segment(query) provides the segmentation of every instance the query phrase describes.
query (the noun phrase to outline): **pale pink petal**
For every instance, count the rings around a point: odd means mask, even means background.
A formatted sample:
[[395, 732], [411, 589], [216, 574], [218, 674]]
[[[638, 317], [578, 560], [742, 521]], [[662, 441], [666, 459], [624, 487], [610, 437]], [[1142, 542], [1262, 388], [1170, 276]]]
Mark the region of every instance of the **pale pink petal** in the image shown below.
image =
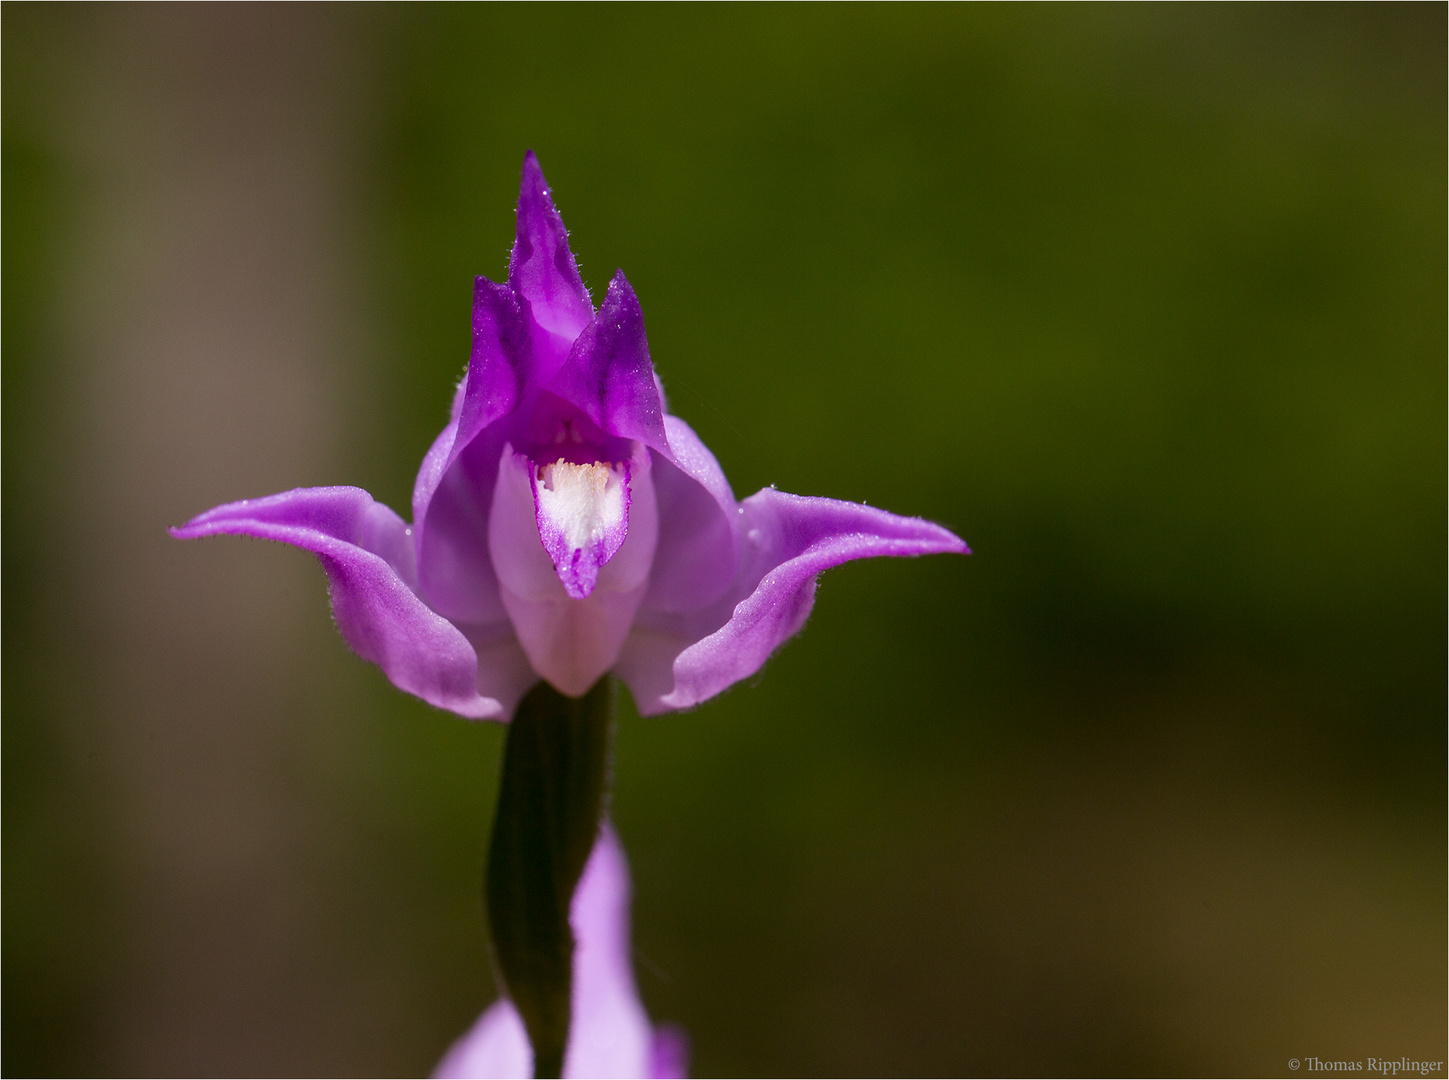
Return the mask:
[[[905, 556], [968, 551], [966, 545], [950, 531], [923, 519], [902, 517], [859, 504], [821, 498], [807, 498], [765, 489], [741, 503], [741, 547], [735, 582], [722, 605], [681, 616], [642, 613], [615, 670], [629, 684], [641, 713], [648, 715], [698, 704], [757, 671], [777, 647], [803, 627], [813, 605], [816, 576], [824, 570], [854, 559], [878, 556]], [[723, 609], [733, 597], [740, 598], [729, 611]]]
[[570, 1077], [643, 1077], [648, 1067], [653, 1033], [633, 979], [630, 931], [630, 882], [626, 858], [612, 826], [605, 822], [583, 875], [571, 909], [571, 922], [576, 940], [574, 967], [573, 1021], [563, 1074]]
[[[629, 919], [630, 885], [626, 858], [612, 826], [605, 822], [572, 901], [570, 921], [576, 939], [571, 1031], [563, 1072], [564, 1077], [593, 1078], [684, 1077], [688, 1046], [677, 1029], [652, 1030], [633, 979]], [[501, 999], [488, 1008], [477, 1023], [449, 1050], [433, 1076], [441, 1078], [522, 1077], [532, 1076], [532, 1054], [523, 1025], [511, 1003]]]
[[657, 518], [647, 457], [641, 453], [635, 462], [639, 471], [631, 474], [630, 530], [612, 559], [600, 569], [595, 586], [585, 599], [571, 597], [540, 538], [532, 462], [506, 445], [501, 455], [488, 527], [489, 549], [500, 580], [502, 600], [520, 642], [534, 670], [562, 693], [581, 696], [616, 660], [648, 583], [647, 575], [657, 533]]
[[656, 453], [654, 473], [660, 524], [650, 588], [643, 605], [647, 611], [685, 612], [711, 605], [727, 590], [735, 575], [738, 508], [725, 475], [711, 452], [685, 422], [668, 414], [663, 418], [668, 439], [668, 454]]
[[498, 424], [473, 440], [454, 459], [433, 490], [419, 529], [419, 580], [422, 594], [434, 609], [453, 621], [487, 623], [506, 618], [488, 546], [488, 520], [503, 434]]
[[[356, 487], [303, 489], [214, 508], [171, 532], [180, 539], [222, 534], [248, 535], [288, 543], [316, 553], [329, 579], [334, 614], [340, 631], [358, 654], [379, 665], [396, 686], [432, 704], [468, 717], [504, 719], [507, 711], [498, 697], [479, 692], [496, 674], [480, 667], [477, 652], [458, 628], [428, 608], [412, 590], [415, 574], [410, 530], [397, 515]], [[513, 671], [498, 680], [513, 685]]]
[[500, 999], [492, 1004], [475, 1023], [449, 1050], [432, 1074], [438, 1080], [522, 1080], [533, 1077], [533, 1054], [524, 1025], [516, 1010], [507, 999]]

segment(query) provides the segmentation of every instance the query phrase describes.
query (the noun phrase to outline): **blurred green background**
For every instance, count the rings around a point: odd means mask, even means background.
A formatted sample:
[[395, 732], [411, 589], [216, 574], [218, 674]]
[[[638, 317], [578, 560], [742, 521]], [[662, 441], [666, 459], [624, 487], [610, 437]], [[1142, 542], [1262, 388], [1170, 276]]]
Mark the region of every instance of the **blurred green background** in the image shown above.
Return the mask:
[[478, 894], [503, 732], [428, 709], [350, 655], [330, 625], [323, 578], [307, 555], [259, 542], [174, 543], [163, 530], [216, 503], [308, 484], [354, 483], [406, 513], [413, 476], [467, 360], [471, 275], [504, 276], [523, 149], [537, 149], [596, 297], [617, 265], [637, 288], [671, 405], [712, 446], [740, 496], [765, 485], [868, 502], [956, 528], [975, 556], [856, 564], [825, 575], [812, 623], [753, 681], [685, 716], [621, 719], [613, 811], [634, 866], [637, 977], [651, 1014], [691, 1032], [695, 1075], [1288, 1074], [1289, 1058], [1446, 1058], [1446, 25], [1445, 6], [36, 6], [5, 4], [3, 58], [3, 1071], [8, 1075], [422, 1075], [493, 996]]

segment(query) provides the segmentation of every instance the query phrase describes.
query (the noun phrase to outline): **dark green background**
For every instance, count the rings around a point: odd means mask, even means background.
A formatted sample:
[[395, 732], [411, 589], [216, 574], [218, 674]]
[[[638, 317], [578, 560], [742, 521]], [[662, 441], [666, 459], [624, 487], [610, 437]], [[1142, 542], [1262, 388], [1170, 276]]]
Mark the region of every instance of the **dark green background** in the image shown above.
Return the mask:
[[[613, 812], [634, 866], [637, 974], [651, 1014], [689, 1029], [697, 1075], [1286, 1074], [1288, 1058], [1445, 1057], [1446, 7], [656, 6], [4, 9], [4, 1073], [423, 1073], [492, 996], [478, 891], [503, 731], [429, 710], [350, 657], [328, 626], [322, 578], [299, 554], [255, 544], [172, 545], [158, 530], [214, 503], [307, 483], [356, 483], [405, 513], [414, 474], [467, 359], [471, 275], [504, 276], [522, 151], [537, 150], [596, 298], [617, 266], [637, 289], [671, 406], [712, 446], [740, 496], [764, 486], [851, 499], [944, 522], [971, 543], [973, 557], [858, 563], [825, 575], [811, 624], [757, 678], [686, 716], [621, 720]], [[307, 814], [283, 864], [258, 863], [284, 898], [263, 932], [198, 899], [186, 921], [164, 917], [176, 881], [136, 854], [126, 825], [172, 737], [127, 720], [114, 671], [165, 671], [184, 641], [187, 693], [220, 696], [204, 658], [253, 649], [186, 624], [166, 639], [105, 589], [133, 572], [106, 537], [75, 528], [99, 512], [90, 462], [125, 459], [86, 425], [109, 410], [105, 353], [92, 248], [152, 242], [126, 215], [149, 169], [186, 189], [158, 158], [116, 175], [90, 146], [113, 109], [160, 132], [185, 129], [231, 161], [299, 115], [286, 87], [333, 102], [315, 129], [341, 125], [328, 232], [346, 289], [321, 295], [355, 350], [321, 367], [351, 426], [329, 443], [326, 475], [258, 474], [249, 491], [184, 485], [146, 524], [146, 557], [192, 574], [187, 599], [232, 573], [241, 597], [285, 586], [302, 598], [270, 706], [225, 736], [272, 746], [251, 813]], [[186, 758], [196, 821], [218, 812], [207, 749]], [[239, 459], [284, 421], [254, 415], [216, 433]], [[269, 96], [216, 100], [194, 87], [231, 77], [229, 63]], [[176, 391], [138, 368], [125, 385], [159, 411]], [[266, 158], [270, 178], [317, 150], [303, 138]], [[191, 448], [163, 445], [181, 476]], [[211, 261], [270, 257], [218, 248]]]

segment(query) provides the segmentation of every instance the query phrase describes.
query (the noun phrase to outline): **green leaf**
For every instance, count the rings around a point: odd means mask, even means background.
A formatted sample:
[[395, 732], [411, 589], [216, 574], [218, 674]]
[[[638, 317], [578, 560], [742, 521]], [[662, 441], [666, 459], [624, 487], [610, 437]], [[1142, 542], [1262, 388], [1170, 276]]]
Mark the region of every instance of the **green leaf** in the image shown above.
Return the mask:
[[502, 776], [486, 874], [486, 898], [495, 959], [503, 985], [524, 1022], [534, 1053], [534, 1077], [560, 1077], [570, 1023], [573, 935], [568, 921], [571, 899], [597, 836], [609, 774], [615, 693], [611, 678], [604, 676], [581, 698], [568, 698], [541, 681], [521, 701], [507, 735]]

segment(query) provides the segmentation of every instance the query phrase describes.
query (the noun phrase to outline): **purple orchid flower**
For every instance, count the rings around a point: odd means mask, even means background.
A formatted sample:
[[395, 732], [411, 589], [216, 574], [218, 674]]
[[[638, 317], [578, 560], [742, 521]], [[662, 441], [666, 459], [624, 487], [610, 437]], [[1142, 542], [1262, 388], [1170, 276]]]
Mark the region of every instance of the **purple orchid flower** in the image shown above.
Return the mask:
[[401, 689], [465, 717], [507, 720], [522, 694], [541, 677], [565, 695], [578, 696], [609, 670], [624, 679], [644, 715], [694, 706], [755, 672], [808, 618], [820, 572], [855, 558], [969, 551], [958, 537], [938, 525], [848, 502], [791, 495], [767, 488], [738, 503], [715, 458], [685, 422], [669, 414], [650, 359], [639, 302], [620, 271], [595, 312], [538, 162], [530, 151], [525, 161], [507, 284], [476, 279], [471, 358], [447, 425], [424, 458], [414, 489], [412, 526], [357, 487], [310, 488], [220, 506], [171, 531], [180, 538], [237, 533], [290, 543], [316, 553], [328, 575], [335, 619], [348, 643]]
[[[572, 1077], [680, 1078], [686, 1076], [688, 1049], [684, 1034], [674, 1027], [652, 1027], [638, 995], [632, 973], [629, 920], [629, 872], [624, 852], [611, 825], [604, 823], [572, 901], [569, 918], [575, 937], [573, 1017], [563, 1076]], [[493, 1003], [447, 1053], [433, 1075], [438, 1078], [500, 1078], [533, 1076], [533, 1052], [521, 1018], [507, 997]]]

